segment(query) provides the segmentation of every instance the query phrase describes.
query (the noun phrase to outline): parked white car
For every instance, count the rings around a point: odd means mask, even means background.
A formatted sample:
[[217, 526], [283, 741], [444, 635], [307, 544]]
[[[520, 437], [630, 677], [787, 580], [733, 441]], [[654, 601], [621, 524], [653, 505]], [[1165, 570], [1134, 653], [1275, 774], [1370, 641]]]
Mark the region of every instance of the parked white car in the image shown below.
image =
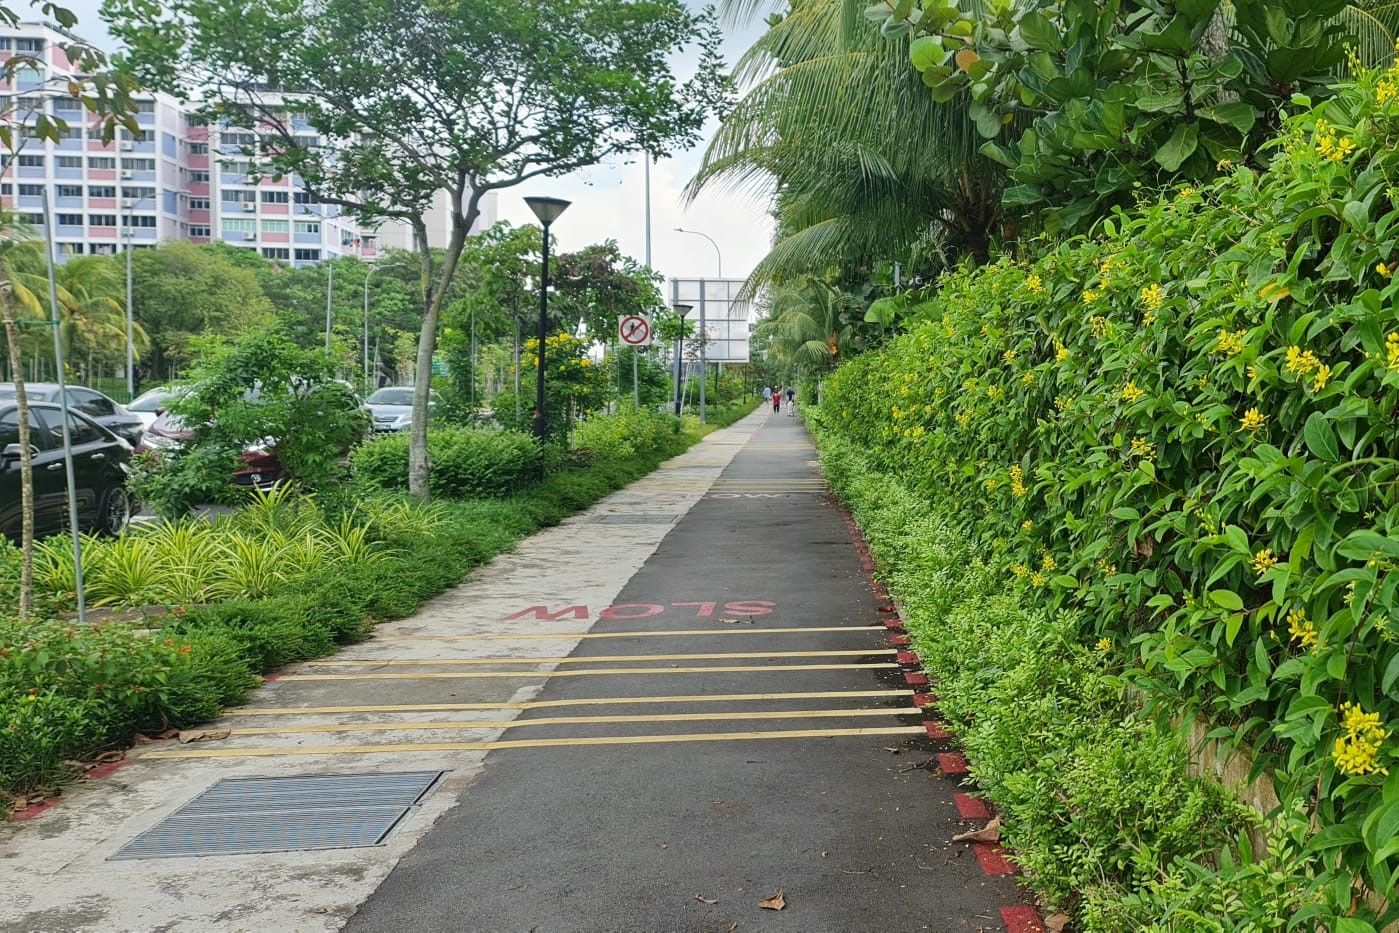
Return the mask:
[[[369, 396], [362, 407], [372, 415], [374, 432], [396, 432], [408, 429], [411, 425], [414, 388], [410, 386], [381, 387]], [[430, 391], [429, 408], [436, 406], [441, 401], [437, 392]]]

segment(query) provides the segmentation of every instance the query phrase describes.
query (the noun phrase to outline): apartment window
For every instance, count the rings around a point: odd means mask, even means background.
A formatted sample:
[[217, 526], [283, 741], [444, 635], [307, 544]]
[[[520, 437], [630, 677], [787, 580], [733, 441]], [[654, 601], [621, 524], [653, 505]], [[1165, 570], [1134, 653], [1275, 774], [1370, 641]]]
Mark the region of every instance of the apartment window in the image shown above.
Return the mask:
[[194, 170], [189, 173], [189, 179], [191, 184], [209, 183], [210, 179], [210, 172], [201, 170]]
[[321, 257], [321, 251], [318, 249], [295, 249], [294, 256], [296, 261], [319, 261]]
[[244, 175], [251, 173], [254, 169], [253, 163], [246, 160], [229, 160], [221, 162], [221, 170], [226, 173]]
[[84, 109], [82, 103], [79, 99], [71, 97], [58, 97], [53, 99], [53, 109], [55, 114], [64, 113], [82, 113]]
[[42, 196], [45, 190], [45, 186], [37, 184], [18, 184], [18, 194], [23, 197], [35, 197]]
[[124, 170], [139, 171], [153, 171], [157, 168], [155, 159], [138, 158], [123, 158], [121, 161], [121, 166]]
[[211, 203], [209, 198], [191, 198], [188, 205], [190, 210], [210, 210]]
[[283, 247], [265, 247], [260, 250], [264, 258], [275, 260], [290, 260], [290, 252], [289, 248]]
[[154, 135], [153, 131], [147, 130], [141, 130], [133, 134], [128, 131], [125, 135], [134, 142], [143, 143], [150, 143], [154, 141]]
[[211, 237], [211, 228], [208, 226], [199, 226], [193, 225], [188, 228], [190, 237], [208, 238]]
[[223, 218], [221, 224], [221, 228], [224, 233], [256, 233], [257, 229], [257, 222], [251, 219], [237, 218]]
[[83, 166], [83, 158], [80, 156], [57, 156], [57, 167], [61, 169], [81, 169]]
[[88, 196], [91, 198], [116, 198], [116, 186], [100, 185], [90, 185], [88, 188]]
[[20, 37], [15, 39], [15, 51], [22, 54], [34, 54], [43, 53], [45, 46], [44, 38], [32, 38]]
[[269, 219], [262, 221], [262, 231], [265, 233], [279, 233], [284, 234], [290, 232], [290, 223], [286, 220], [273, 220]]
[[28, 155], [22, 154], [17, 157], [17, 164], [21, 167], [32, 167], [43, 168], [45, 165], [45, 157], [41, 155]]
[[257, 200], [257, 192], [252, 190], [238, 189], [233, 189], [229, 188], [222, 191], [221, 198], [224, 202], [239, 204], [255, 204]]
[[300, 234], [314, 234], [319, 235], [320, 231], [320, 226], [319, 222], [313, 222], [297, 221], [294, 225], [295, 233]]
[[233, 131], [226, 131], [220, 134], [220, 141], [223, 145], [234, 146], [253, 146], [256, 142], [256, 137], [253, 133]]
[[65, 198], [82, 198], [84, 191], [83, 186], [79, 185], [59, 185], [57, 188], [57, 196]]
[[260, 193], [262, 203], [277, 203], [284, 204], [289, 202], [289, 192], [282, 190], [263, 190]]
[[117, 226], [117, 216], [105, 214], [89, 214], [89, 223], [95, 227], [113, 227]]
[[65, 139], [70, 139], [81, 140], [84, 135], [84, 129], [80, 126], [70, 125], [60, 130], [60, 138]]
[[89, 169], [94, 170], [114, 170], [116, 166], [116, 161], [114, 157], [89, 157], [88, 164]]
[[59, 226], [81, 226], [84, 222], [84, 218], [82, 214], [73, 214], [61, 213], [56, 215], [56, 221]]
[[297, 191], [294, 195], [294, 202], [298, 204], [311, 204], [320, 203], [319, 198], [311, 192], [307, 191]]
[[297, 135], [292, 138], [295, 145], [302, 148], [309, 149], [316, 147], [319, 143], [319, 137], [314, 135]]
[[128, 215], [123, 218], [123, 226], [139, 228], [155, 228], [157, 225], [157, 217], [149, 215]]
[[87, 137], [91, 140], [102, 140], [104, 135], [103, 128], [100, 124], [91, 124], [87, 129]]
[[41, 213], [31, 213], [18, 213], [16, 216], [22, 221], [34, 226], [44, 226], [44, 215]]
[[10, 183], [6, 182], [4, 183], [0, 183], [0, 195], [8, 196], [13, 193], [13, 187]]
[[[21, 96], [15, 99], [15, 109], [29, 113], [40, 113], [44, 111], [43, 98], [35, 96]], [[41, 72], [33, 69], [20, 68], [16, 76], [16, 81], [41, 81], [43, 77]]]
[[157, 190], [153, 187], [139, 186], [127, 186], [122, 189], [123, 198], [138, 200], [154, 198]]
[[13, 40], [9, 37], [0, 37], [0, 51], [10, 51], [13, 47]]
[[139, 100], [135, 102], [136, 113], [155, 113], [155, 102], [152, 100]]
[[193, 143], [189, 143], [188, 146], [190, 154], [195, 155], [207, 155], [209, 151], [207, 142], [197, 142]]

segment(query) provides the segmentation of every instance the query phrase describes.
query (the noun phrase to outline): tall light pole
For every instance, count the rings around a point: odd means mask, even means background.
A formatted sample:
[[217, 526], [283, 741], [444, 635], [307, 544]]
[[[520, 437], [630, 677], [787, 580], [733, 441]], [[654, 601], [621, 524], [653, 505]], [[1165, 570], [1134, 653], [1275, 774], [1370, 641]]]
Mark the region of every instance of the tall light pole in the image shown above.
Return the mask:
[[541, 294], [538, 327], [536, 406], [532, 421], [534, 436], [542, 441], [547, 437], [547, 422], [545, 414], [545, 350], [547, 327], [549, 236], [550, 227], [570, 204], [567, 200], [545, 197], [529, 197], [524, 199], [541, 223], [543, 230], [542, 261], [540, 281]]
[[332, 315], [333, 283], [333, 261], [327, 261], [326, 309], [325, 340], [325, 354], [328, 358], [331, 353]]
[[718, 278], [722, 279], [722, 256], [718, 245], [713, 238], [706, 234], [696, 231], [676, 227], [674, 231], [694, 235], [701, 236], [710, 242], [716, 252], [718, 266], [717, 270], [718, 274]]
[[135, 395], [134, 362], [134, 331], [132, 241], [132, 218], [135, 207], [143, 201], [148, 200], [148, 196], [137, 199], [123, 199], [123, 230], [125, 242], [125, 273], [126, 307], [125, 323], [126, 331], [126, 379], [127, 401], [133, 400]]
[[369, 294], [368, 290], [370, 278], [374, 271], [404, 267], [400, 262], [379, 266], [371, 263], [365, 275], [363, 291], [363, 371], [362, 376], [366, 392], [372, 389], [370, 373], [369, 352]]
[[679, 316], [680, 324], [677, 340], [677, 345], [675, 375], [675, 388], [674, 411], [677, 416], [681, 415], [682, 399], [681, 385], [682, 381], [682, 368], [684, 321], [686, 314], [693, 308], [690, 304], [676, 303], [671, 306]]

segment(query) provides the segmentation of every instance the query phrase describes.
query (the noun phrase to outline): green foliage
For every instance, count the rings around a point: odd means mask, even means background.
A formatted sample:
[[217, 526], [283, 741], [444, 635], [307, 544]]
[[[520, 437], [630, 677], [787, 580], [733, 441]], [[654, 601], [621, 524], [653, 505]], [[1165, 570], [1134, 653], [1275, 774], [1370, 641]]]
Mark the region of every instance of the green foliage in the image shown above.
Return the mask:
[[[434, 466], [429, 485], [433, 494], [455, 498], [508, 495], [539, 475], [541, 464], [540, 448], [530, 435], [517, 431], [492, 428], [435, 428], [428, 432], [428, 451]], [[352, 476], [368, 488], [405, 491], [408, 487], [408, 439], [399, 433], [374, 439], [355, 450], [351, 457]]]
[[1105, 638], [1135, 661], [1131, 680], [1170, 713], [1198, 710], [1226, 736], [1249, 741], [1286, 801], [1307, 803], [1321, 831], [1315, 839], [1373, 891], [1392, 891], [1399, 855], [1393, 831], [1399, 816], [1399, 747], [1391, 733], [1399, 715], [1399, 640], [1392, 627], [1399, 614], [1399, 510], [1395, 412], [1399, 409], [1399, 330], [1390, 231], [1399, 215], [1389, 181], [1399, 164], [1399, 71], [1365, 75], [1327, 103], [1289, 119], [1266, 174], [1241, 169], [1203, 190], [1187, 188], [1104, 222], [1095, 237], [1062, 243], [1028, 266], [1007, 261], [947, 278], [924, 320], [882, 352], [857, 358], [827, 381], [829, 408], [849, 440], [880, 452], [885, 466], [930, 499], [943, 503], [1014, 568], [1012, 586], [1031, 605], [1075, 609], [1082, 640]]
[[1008, 132], [1009, 144], [993, 142], [981, 150], [1008, 168], [1016, 185], [1005, 190], [1005, 206], [1043, 211], [1049, 230], [1079, 228], [1131, 199], [1137, 188], [1176, 178], [1206, 180], [1215, 176], [1217, 163], [1249, 161], [1294, 93], [1323, 95], [1345, 55], [1344, 0], [1245, 0], [1227, 5], [1215, 0], [1169, 4], [1126, 2], [1103, 5], [1085, 0], [1019, 0], [987, 6], [978, 0], [911, 4], [885, 0], [867, 11], [888, 36], [912, 35], [908, 55], [936, 101], [951, 101], [970, 94], [970, 114], [982, 136], [995, 141]]
[[[562, 437], [568, 429], [571, 417], [582, 417], [601, 409], [609, 400], [611, 387], [606, 368], [595, 364], [589, 356], [589, 344], [569, 334], [561, 333], [547, 337], [545, 343], [545, 415], [550, 436], [555, 439]], [[531, 426], [536, 395], [538, 340], [532, 337], [525, 342], [521, 362], [521, 385], [523, 397], [520, 407], [521, 421], [515, 422], [515, 398], [513, 392], [501, 392], [493, 402], [496, 419], [508, 427], [527, 432]]]
[[1083, 646], [1079, 615], [1038, 604], [1034, 593], [1014, 586], [1010, 556], [976, 534], [967, 520], [891, 473], [846, 434], [847, 423], [828, 410], [808, 411], [828, 478], [858, 519], [892, 589], [899, 594], [918, 655], [936, 682], [940, 709], [967, 752], [976, 781], [997, 806], [1004, 837], [1031, 884], [1047, 902], [1076, 914], [1080, 929], [1097, 933], [1135, 933], [1142, 930], [1313, 930], [1352, 910], [1346, 875], [1337, 894], [1322, 858], [1306, 851], [1306, 819], [1288, 816], [1274, 825], [1269, 851], [1255, 856], [1247, 833], [1259, 817], [1225, 797], [1216, 785], [1188, 776], [1185, 745], [1174, 731], [1158, 729], [1143, 716], [1120, 667], [1126, 654], [1116, 645]]
[[298, 349], [290, 340], [283, 324], [256, 328], [226, 342], [211, 340], [197, 363], [188, 394], [171, 401], [170, 410], [192, 429], [192, 437], [182, 446], [165, 454], [163, 463], [137, 480], [140, 496], [169, 518], [180, 515], [199, 502], [228, 500], [230, 477], [248, 449], [270, 443], [275, 446], [276, 459], [291, 481], [310, 491], [329, 487], [344, 475], [343, 458], [368, 429], [368, 419], [351, 390], [334, 380], [331, 364], [322, 352]]
[[680, 420], [673, 415], [660, 414], [649, 410], [625, 409], [611, 416], [591, 418], [579, 424], [574, 430], [572, 442], [575, 453], [591, 459], [620, 459], [652, 454], [669, 448], [677, 439], [680, 429]]

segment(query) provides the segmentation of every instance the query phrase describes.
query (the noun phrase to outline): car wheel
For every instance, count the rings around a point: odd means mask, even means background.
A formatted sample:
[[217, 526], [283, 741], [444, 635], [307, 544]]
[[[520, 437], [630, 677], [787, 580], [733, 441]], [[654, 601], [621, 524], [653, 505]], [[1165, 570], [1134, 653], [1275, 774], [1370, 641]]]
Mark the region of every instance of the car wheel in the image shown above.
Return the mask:
[[118, 536], [126, 530], [130, 523], [133, 512], [133, 500], [123, 487], [116, 486], [107, 490], [103, 498], [99, 512], [97, 529], [99, 533], [111, 536]]

